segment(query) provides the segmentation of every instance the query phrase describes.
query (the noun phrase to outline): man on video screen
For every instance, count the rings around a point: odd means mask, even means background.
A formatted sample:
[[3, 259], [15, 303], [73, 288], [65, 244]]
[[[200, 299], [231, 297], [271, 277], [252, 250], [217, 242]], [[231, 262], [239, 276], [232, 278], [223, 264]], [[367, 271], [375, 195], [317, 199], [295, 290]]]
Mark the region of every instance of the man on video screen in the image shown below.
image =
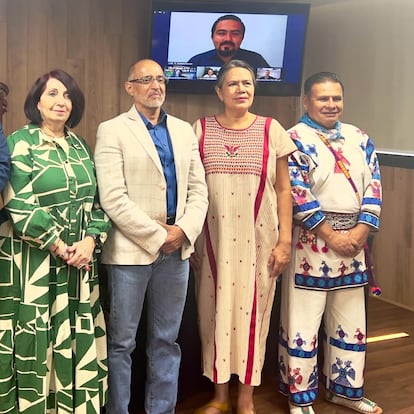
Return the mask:
[[225, 63], [233, 59], [237, 59], [245, 61], [255, 68], [260, 67], [268, 67], [270, 66], [260, 54], [255, 52], [240, 48], [245, 32], [245, 26], [239, 17], [232, 15], [225, 15], [218, 18], [214, 23], [211, 30], [211, 36], [215, 49], [193, 56], [188, 62], [196, 66], [221, 66]]

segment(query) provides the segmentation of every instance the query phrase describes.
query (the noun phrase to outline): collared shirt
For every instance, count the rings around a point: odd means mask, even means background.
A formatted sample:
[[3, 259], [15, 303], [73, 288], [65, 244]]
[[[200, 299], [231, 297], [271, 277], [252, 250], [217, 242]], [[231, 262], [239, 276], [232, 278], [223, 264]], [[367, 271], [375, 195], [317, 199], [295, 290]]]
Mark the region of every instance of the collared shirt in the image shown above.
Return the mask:
[[[244, 49], [239, 49], [236, 53], [232, 58], [242, 60], [246, 62], [254, 68], [263, 67], [269, 67], [269, 65], [263, 57], [259, 53], [251, 51]], [[215, 49], [193, 56], [188, 62], [193, 64], [195, 66], [222, 66], [223, 62], [217, 54]]]
[[379, 228], [379, 218], [381, 207], [381, 187], [379, 166], [373, 142], [367, 134], [358, 128], [350, 124], [340, 123], [341, 136], [347, 137], [342, 142], [332, 141], [333, 148], [346, 167], [360, 196], [362, 204], [356, 194], [355, 190], [337, 164], [336, 159], [318, 135], [321, 130], [317, 123], [317, 128], [304, 122], [300, 122], [288, 130], [298, 149], [289, 158], [289, 170], [294, 201], [294, 219], [302, 224], [306, 228], [311, 230], [317, 227], [325, 218], [324, 212], [347, 214], [359, 213], [358, 222], [367, 224], [375, 229]]
[[327, 139], [330, 140], [345, 140], [345, 137], [342, 136], [341, 131], [341, 123], [339, 120], [335, 122], [334, 128], [330, 129], [328, 129], [319, 124], [313, 120], [309, 117], [308, 113], [306, 113], [300, 118], [299, 122], [305, 123], [307, 125], [325, 134]]
[[158, 153], [161, 163], [167, 185], [167, 190], [166, 194], [167, 200], [167, 216], [175, 216], [177, 203], [177, 189], [176, 174], [173, 150], [171, 141], [167, 126], [167, 114], [162, 110], [159, 122], [154, 126], [143, 114], [139, 113], [153, 141]]

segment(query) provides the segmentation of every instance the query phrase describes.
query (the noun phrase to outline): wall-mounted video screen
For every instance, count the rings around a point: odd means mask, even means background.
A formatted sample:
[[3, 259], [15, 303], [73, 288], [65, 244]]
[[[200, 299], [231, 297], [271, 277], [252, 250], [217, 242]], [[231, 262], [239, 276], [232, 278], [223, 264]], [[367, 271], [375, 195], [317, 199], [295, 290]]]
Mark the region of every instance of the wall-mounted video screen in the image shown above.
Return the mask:
[[243, 59], [252, 66], [255, 72], [257, 81], [256, 95], [299, 96], [301, 92], [301, 82], [306, 34], [310, 5], [302, 3], [222, 2], [203, 1], [191, 2], [168, 0], [154, 0], [152, 14], [151, 57], [163, 66], [165, 75], [169, 78], [169, 91], [187, 93], [214, 93], [213, 87], [217, 74], [224, 62], [231, 58]]

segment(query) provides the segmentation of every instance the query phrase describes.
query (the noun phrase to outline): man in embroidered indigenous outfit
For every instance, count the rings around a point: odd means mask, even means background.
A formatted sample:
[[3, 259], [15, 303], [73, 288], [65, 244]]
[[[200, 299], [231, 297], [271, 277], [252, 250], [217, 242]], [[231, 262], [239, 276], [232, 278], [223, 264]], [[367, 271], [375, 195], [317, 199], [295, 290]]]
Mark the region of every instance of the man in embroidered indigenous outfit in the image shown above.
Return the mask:
[[61, 413], [98, 414], [106, 400], [107, 374], [105, 323], [99, 300], [97, 265], [94, 251], [97, 238], [104, 239], [110, 227], [109, 220], [98, 205], [97, 186], [91, 151], [85, 141], [67, 128], [77, 126], [83, 113], [84, 97], [73, 78], [62, 70], [56, 70], [39, 77], [26, 98], [25, 113], [30, 123], [9, 136], [7, 142], [10, 150], [12, 163], [9, 183], [5, 190], [5, 206], [11, 220], [2, 223], [0, 229], [0, 341], [1, 347], [0, 392], [0, 413], [50, 414]]
[[249, 112], [254, 96], [255, 77], [251, 67], [245, 62], [234, 60], [223, 66], [218, 76], [216, 91], [220, 100], [224, 103], [224, 111], [218, 115], [200, 119], [194, 125], [200, 140], [200, 151], [206, 173], [206, 178], [209, 191], [209, 208], [203, 236], [199, 238], [196, 247], [197, 256], [193, 260], [196, 276], [196, 288], [199, 316], [199, 325], [202, 348], [204, 373], [215, 385], [214, 399], [195, 413], [199, 414], [219, 414], [230, 412], [228, 383], [233, 373], [239, 377], [238, 414], [254, 414], [253, 387], [260, 384], [271, 310], [273, 302], [277, 277], [286, 267], [290, 258], [291, 240], [292, 206], [286, 156], [296, 149], [287, 133], [276, 120], [259, 116]]
[[282, 392], [289, 396], [290, 412], [294, 414], [314, 412], [312, 406], [318, 392], [318, 332], [322, 319], [325, 336], [324, 351], [324, 378], [326, 382], [326, 396], [329, 401], [346, 406], [360, 413], [382, 413], [381, 408], [371, 401], [363, 397], [364, 371], [366, 347], [366, 317], [364, 287], [368, 280], [363, 248], [370, 232], [378, 229], [381, 204], [381, 188], [378, 162], [372, 140], [362, 131], [354, 126], [339, 122], [343, 109], [343, 85], [335, 74], [324, 72], [311, 76], [305, 83], [303, 101], [306, 112], [298, 124], [288, 130], [297, 146], [297, 151], [288, 159], [294, 203], [294, 228], [293, 235], [294, 251], [290, 265], [282, 281], [282, 293], [279, 362], [281, 380], [280, 387]]

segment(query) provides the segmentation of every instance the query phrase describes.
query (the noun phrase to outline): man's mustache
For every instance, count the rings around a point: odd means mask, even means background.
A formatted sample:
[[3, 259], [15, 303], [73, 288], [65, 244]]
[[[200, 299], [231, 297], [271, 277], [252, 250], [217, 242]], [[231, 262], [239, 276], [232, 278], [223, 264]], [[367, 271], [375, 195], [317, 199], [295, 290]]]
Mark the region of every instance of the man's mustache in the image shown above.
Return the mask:
[[226, 46], [230, 46], [235, 47], [235, 44], [233, 42], [229, 41], [225, 41], [225, 42], [220, 43], [220, 47]]

